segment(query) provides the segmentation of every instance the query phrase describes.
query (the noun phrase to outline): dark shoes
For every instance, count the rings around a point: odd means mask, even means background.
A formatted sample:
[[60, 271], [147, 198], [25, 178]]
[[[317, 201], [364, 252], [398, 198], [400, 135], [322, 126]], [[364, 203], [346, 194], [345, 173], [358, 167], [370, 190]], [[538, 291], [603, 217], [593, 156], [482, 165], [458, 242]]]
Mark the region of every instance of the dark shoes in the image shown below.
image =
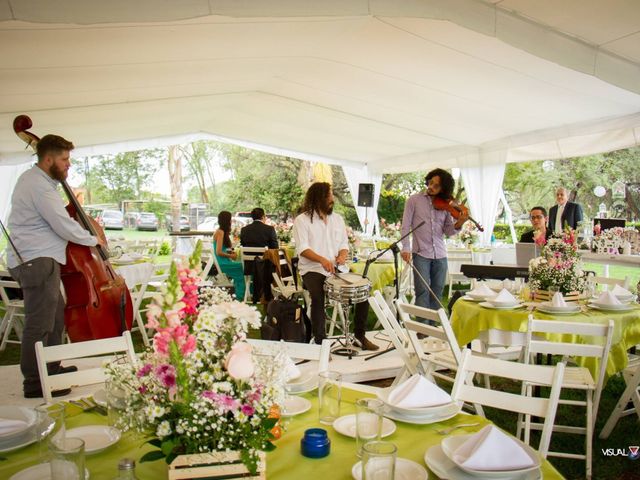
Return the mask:
[[56, 375], [61, 374], [70, 373], [78, 371], [78, 367], [72, 365], [70, 366], [64, 367], [60, 366], [57, 372], [50, 374], [52, 375]]
[[367, 339], [366, 336], [364, 336], [360, 338], [356, 338], [361, 345], [362, 350], [366, 350], [375, 351], [379, 349], [379, 346], [378, 346], [372, 342]]
[[[43, 393], [40, 387], [39, 389], [31, 391], [24, 391], [24, 398], [43, 398]], [[51, 392], [52, 397], [59, 397], [67, 395], [71, 393], [71, 388], [55, 390]]]

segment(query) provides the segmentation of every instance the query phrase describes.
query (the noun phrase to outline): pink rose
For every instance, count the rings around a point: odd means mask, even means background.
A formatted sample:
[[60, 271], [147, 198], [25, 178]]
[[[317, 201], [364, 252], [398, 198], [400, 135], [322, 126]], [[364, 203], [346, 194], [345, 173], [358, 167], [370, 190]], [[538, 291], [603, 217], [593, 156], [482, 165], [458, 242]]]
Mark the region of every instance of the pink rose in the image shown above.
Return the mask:
[[225, 367], [232, 378], [239, 380], [250, 378], [254, 373], [254, 368], [250, 345], [245, 342], [239, 342], [234, 344], [225, 361]]

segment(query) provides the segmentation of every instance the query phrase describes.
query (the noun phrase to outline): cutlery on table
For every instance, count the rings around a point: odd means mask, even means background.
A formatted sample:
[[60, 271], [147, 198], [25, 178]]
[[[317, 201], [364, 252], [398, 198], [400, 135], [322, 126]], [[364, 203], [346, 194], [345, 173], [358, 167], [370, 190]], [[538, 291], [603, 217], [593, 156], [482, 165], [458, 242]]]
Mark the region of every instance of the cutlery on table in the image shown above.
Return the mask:
[[481, 424], [477, 422], [474, 423], [472, 423], [460, 424], [445, 428], [436, 430], [437, 433], [441, 435], [447, 435], [459, 428], [477, 426]]

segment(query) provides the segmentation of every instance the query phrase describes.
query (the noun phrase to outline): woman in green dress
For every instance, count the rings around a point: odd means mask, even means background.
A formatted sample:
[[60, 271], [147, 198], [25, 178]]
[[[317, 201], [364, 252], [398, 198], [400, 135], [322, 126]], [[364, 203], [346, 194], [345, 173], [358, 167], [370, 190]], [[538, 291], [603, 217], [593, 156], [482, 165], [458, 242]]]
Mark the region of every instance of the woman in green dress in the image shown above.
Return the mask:
[[244, 274], [242, 262], [237, 261], [237, 255], [233, 249], [230, 237], [232, 214], [228, 211], [221, 211], [218, 216], [218, 223], [219, 227], [214, 234], [213, 241], [213, 248], [219, 265], [223, 273], [227, 275], [233, 282], [236, 294], [236, 298], [240, 301], [244, 299], [245, 289]]

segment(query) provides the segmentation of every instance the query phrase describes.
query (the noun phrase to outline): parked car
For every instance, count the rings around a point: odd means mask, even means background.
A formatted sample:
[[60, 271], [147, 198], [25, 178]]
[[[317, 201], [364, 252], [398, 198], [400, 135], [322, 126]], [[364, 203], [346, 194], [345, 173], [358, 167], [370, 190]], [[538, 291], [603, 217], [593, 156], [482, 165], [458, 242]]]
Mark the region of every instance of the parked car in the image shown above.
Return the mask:
[[215, 232], [218, 228], [218, 224], [217, 217], [209, 216], [204, 218], [203, 222], [202, 222], [197, 226], [197, 230], [200, 231], [211, 231]]
[[[180, 218], [180, 231], [186, 231], [190, 230], [190, 225], [188, 217], [185, 215], [181, 215]], [[166, 227], [168, 232], [172, 232], [173, 231], [172, 224], [172, 216], [170, 215], [166, 215], [165, 219], [166, 223]]]
[[99, 225], [105, 229], [123, 230], [124, 226], [124, 218], [122, 212], [115, 210], [103, 210], [97, 214], [96, 219]]
[[157, 216], [153, 213], [143, 213], [145, 212], [139, 214], [139, 216], [136, 222], [136, 230], [142, 231], [143, 230], [154, 231], [158, 231], [158, 220]]

